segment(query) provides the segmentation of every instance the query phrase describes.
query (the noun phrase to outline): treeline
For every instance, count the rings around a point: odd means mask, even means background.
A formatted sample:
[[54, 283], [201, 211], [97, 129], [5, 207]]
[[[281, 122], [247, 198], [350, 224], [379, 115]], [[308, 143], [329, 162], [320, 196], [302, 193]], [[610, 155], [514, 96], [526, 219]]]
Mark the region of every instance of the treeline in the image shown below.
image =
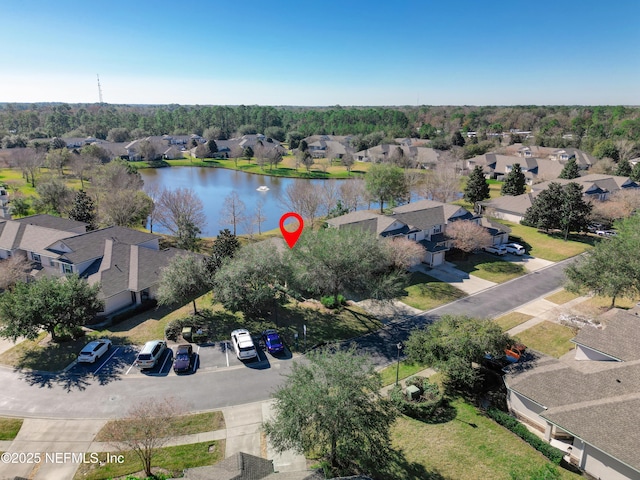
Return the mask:
[[117, 129], [118, 142], [150, 135], [203, 133], [208, 129], [214, 128], [218, 139], [230, 138], [238, 133], [272, 132], [283, 140], [291, 131], [304, 137], [315, 134], [364, 135], [382, 132], [386, 138], [414, 136], [433, 139], [449, 138], [455, 132], [477, 131], [480, 136], [514, 130], [529, 131], [536, 135], [536, 144], [561, 147], [571, 146], [585, 148], [581, 143], [587, 140], [586, 149], [604, 140], [640, 141], [640, 108], [620, 106], [553, 106], [473, 107], [465, 106], [339, 107], [207, 106], [160, 105], [59, 104], [0, 104], [0, 135], [4, 147], [18, 146], [31, 139], [67, 136], [106, 138]]

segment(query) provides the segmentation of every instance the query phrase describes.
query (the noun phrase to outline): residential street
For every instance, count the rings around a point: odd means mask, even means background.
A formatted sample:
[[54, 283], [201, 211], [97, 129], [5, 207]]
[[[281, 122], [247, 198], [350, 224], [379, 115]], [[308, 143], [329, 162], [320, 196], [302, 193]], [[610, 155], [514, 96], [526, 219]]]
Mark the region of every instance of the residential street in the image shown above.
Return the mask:
[[[253, 367], [251, 363], [229, 367], [204, 367], [194, 374], [186, 376], [163, 376], [123, 375], [118, 372], [102, 371], [100, 375], [61, 374], [56, 376], [34, 372], [20, 373], [6, 367], [0, 368], [0, 384], [4, 386], [0, 396], [0, 415], [28, 417], [77, 418], [105, 418], [122, 415], [135, 401], [154, 396], [172, 395], [184, 401], [191, 410], [207, 410], [265, 400], [283, 380], [282, 374], [287, 374], [291, 367], [292, 359], [270, 359]], [[569, 260], [497, 286], [425, 313], [398, 318], [382, 330], [354, 340], [359, 349], [370, 354], [376, 366], [395, 361], [397, 354], [396, 342], [405, 340], [413, 328], [423, 325], [446, 313], [485, 317], [494, 316], [511, 310], [560, 287], [564, 279], [563, 270]]]

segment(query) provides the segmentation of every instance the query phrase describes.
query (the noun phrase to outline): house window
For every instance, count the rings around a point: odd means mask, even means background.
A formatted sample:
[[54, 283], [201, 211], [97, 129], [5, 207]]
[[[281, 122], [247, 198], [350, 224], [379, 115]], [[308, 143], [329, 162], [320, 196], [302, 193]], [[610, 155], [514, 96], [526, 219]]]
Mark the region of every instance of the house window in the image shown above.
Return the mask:
[[73, 273], [72, 265], [70, 264], [64, 263], [62, 264], [63, 268], [63, 272], [66, 274], [70, 274]]
[[436, 234], [441, 233], [442, 229], [442, 227], [441, 225], [437, 225], [433, 227], [433, 233]]
[[41, 256], [39, 254], [33, 253], [32, 252], [32, 257], [33, 261], [39, 264], [41, 263]]

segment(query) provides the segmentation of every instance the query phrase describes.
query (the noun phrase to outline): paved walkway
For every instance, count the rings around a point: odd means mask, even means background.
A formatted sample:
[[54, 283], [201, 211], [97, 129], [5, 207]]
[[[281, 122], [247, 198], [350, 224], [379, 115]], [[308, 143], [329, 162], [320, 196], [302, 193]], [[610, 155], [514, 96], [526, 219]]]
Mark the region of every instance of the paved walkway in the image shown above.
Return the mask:
[[448, 283], [457, 288], [470, 295], [474, 294], [492, 287], [496, 285], [496, 283], [475, 276], [458, 269], [454, 264], [445, 261], [437, 267], [429, 268], [421, 264], [413, 267], [412, 271], [419, 271], [443, 282]]
[[[110, 444], [92, 441], [107, 420], [71, 420], [26, 418], [17, 436], [13, 441], [0, 441], [0, 451], [32, 453], [40, 452], [42, 460], [38, 465], [33, 463], [10, 464], [0, 464], [0, 480], [10, 480], [17, 476], [36, 480], [67, 480], [73, 477], [80, 463], [69, 458], [59, 457], [59, 462], [50, 461], [55, 458], [51, 454], [105, 452], [115, 450]], [[239, 452], [243, 452], [262, 457], [262, 438], [261, 429], [263, 421], [272, 417], [272, 400], [221, 409], [225, 420], [225, 429], [176, 437], [171, 439], [165, 446], [172, 446], [218, 440], [226, 440], [225, 457], [229, 457]], [[277, 454], [267, 441], [267, 458], [273, 459], [275, 472], [300, 471], [306, 470], [306, 458], [292, 451]], [[50, 455], [45, 462], [45, 453]]]

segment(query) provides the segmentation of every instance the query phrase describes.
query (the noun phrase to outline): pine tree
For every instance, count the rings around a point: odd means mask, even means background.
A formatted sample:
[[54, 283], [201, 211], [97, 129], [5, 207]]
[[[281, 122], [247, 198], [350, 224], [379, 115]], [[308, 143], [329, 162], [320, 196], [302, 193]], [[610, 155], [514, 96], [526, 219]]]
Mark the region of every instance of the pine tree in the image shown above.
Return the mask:
[[576, 161], [575, 157], [573, 157], [568, 160], [558, 178], [563, 179], [574, 179], [580, 176], [579, 172], [579, 168]]
[[474, 204], [477, 202], [490, 198], [490, 189], [482, 170], [483, 167], [476, 165], [470, 175], [464, 192], [464, 200], [470, 203]]
[[520, 164], [516, 162], [506, 177], [502, 186], [501, 193], [502, 195], [506, 195], [515, 196], [523, 194], [526, 192], [526, 182], [525, 177], [521, 170]]
[[451, 144], [455, 146], [463, 147], [465, 144], [465, 140], [460, 131], [456, 131], [452, 136], [451, 140]]
[[87, 223], [87, 231], [96, 230], [96, 210], [92, 199], [88, 196], [84, 190], [79, 190], [75, 197], [74, 204], [69, 213], [69, 217], [70, 219], [82, 222]]
[[615, 171], [615, 175], [618, 176], [629, 177], [632, 173], [632, 168], [628, 160], [622, 160], [622, 159], [618, 161], [617, 167]]

